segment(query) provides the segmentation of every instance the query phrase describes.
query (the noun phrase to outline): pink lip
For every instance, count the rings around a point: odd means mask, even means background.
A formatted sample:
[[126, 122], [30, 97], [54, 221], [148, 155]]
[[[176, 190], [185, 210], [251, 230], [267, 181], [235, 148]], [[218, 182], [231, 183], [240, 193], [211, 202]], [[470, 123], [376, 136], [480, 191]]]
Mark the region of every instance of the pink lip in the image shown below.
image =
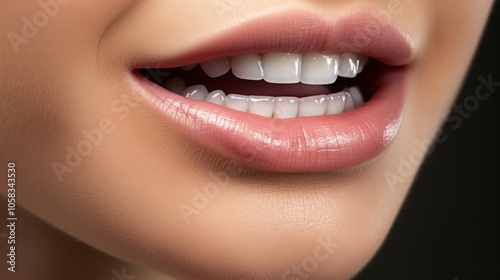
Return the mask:
[[[373, 85], [375, 91], [367, 103], [353, 111], [339, 115], [288, 119], [271, 119], [232, 110], [213, 104], [188, 99], [170, 92], [151, 82], [134, 74], [132, 80], [135, 84], [139, 83], [139, 91], [164, 118], [201, 146], [225, 158], [236, 161], [245, 166], [275, 172], [317, 172], [347, 168], [367, 161], [381, 153], [392, 141], [397, 134], [401, 122], [408, 71], [405, 67], [387, 67]], [[293, 12], [287, 11], [253, 20], [226, 32], [220, 36], [198, 45], [184, 54], [171, 59], [159, 58], [156, 64], [166, 68], [175, 67], [243, 53], [259, 53], [271, 51], [337, 53], [349, 53], [364, 54], [391, 65], [402, 65], [409, 62], [414, 54], [413, 44], [405, 34], [391, 23], [382, 20], [372, 12], [362, 11], [337, 19], [326, 18], [302, 10]], [[148, 64], [139, 66], [147, 69]]]

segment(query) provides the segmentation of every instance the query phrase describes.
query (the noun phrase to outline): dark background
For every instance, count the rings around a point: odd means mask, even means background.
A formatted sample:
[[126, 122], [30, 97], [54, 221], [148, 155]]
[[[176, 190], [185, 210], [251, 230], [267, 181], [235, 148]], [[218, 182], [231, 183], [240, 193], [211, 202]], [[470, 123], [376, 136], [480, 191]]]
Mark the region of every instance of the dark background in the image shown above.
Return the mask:
[[[500, 221], [497, 213], [499, 198], [496, 191], [500, 186], [499, 138], [500, 88], [499, 86], [489, 99], [480, 102], [480, 107], [469, 116], [458, 129], [453, 129], [452, 123], [446, 124], [444, 130], [449, 139], [436, 146], [436, 151], [427, 157], [391, 232], [377, 255], [355, 280], [384, 279], [464, 280], [473, 279], [500, 279], [500, 260], [499, 231], [494, 228]], [[481, 44], [458, 98], [454, 104], [462, 104], [467, 96], [474, 95], [475, 89], [479, 85], [478, 76], [486, 78], [492, 73], [494, 81], [500, 82], [500, 5], [496, 3]]]

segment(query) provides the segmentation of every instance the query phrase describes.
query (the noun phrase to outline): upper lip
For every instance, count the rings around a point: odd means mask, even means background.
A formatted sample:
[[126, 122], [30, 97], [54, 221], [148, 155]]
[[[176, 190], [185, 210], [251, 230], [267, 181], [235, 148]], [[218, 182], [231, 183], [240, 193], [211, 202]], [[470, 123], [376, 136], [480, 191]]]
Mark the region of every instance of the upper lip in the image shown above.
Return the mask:
[[348, 15], [336, 18], [331, 18], [303, 9], [289, 9], [269, 15], [260, 16], [235, 27], [230, 27], [214, 37], [206, 39], [174, 57], [159, 57], [151, 59], [154, 63], [140, 63], [133, 68], [171, 68], [198, 63], [221, 57], [226, 57], [246, 53], [263, 53], [276, 51], [294, 53], [360, 54], [368, 56], [388, 65], [397, 66], [406, 64], [414, 58], [414, 44], [410, 37], [400, 28], [371, 10], [361, 10]]
[[[401, 123], [408, 67], [386, 67], [376, 71], [379, 78], [374, 84], [375, 93], [365, 105], [351, 112], [337, 115], [269, 121], [265, 118], [232, 110], [216, 105], [192, 100], [173, 94], [166, 94], [164, 89], [134, 74], [132, 81], [140, 83], [139, 91], [169, 122], [182, 131], [196, 142], [215, 153], [250, 167], [278, 172], [317, 172], [350, 167], [366, 161], [381, 153], [394, 139]], [[176, 55], [151, 58], [146, 63], [138, 62], [133, 68], [172, 68], [245, 53], [286, 52], [306, 53], [363, 54], [391, 66], [407, 65], [413, 58], [415, 49], [412, 39], [401, 29], [372, 10], [360, 10], [338, 18], [330, 18], [302, 9], [289, 9], [255, 18], [209, 39], [204, 39], [194, 46]]]

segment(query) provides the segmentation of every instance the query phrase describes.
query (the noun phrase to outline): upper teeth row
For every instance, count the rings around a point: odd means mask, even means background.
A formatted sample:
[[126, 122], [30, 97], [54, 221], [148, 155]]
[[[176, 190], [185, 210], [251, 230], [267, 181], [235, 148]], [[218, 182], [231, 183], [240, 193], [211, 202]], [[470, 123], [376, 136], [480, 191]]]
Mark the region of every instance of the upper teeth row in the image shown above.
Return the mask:
[[[230, 69], [237, 78], [248, 80], [264, 80], [270, 83], [283, 84], [303, 83], [313, 85], [326, 85], [334, 83], [338, 76], [352, 78], [362, 71], [368, 60], [368, 56], [348, 54], [340, 55], [332, 55], [316, 53], [304, 54], [275, 52], [277, 53], [253, 54], [247, 54], [235, 56], [228, 58], [222, 58], [202, 63], [200, 65], [204, 72], [209, 76], [213, 78], [226, 74]], [[181, 67], [187, 71], [193, 69], [198, 64]]]

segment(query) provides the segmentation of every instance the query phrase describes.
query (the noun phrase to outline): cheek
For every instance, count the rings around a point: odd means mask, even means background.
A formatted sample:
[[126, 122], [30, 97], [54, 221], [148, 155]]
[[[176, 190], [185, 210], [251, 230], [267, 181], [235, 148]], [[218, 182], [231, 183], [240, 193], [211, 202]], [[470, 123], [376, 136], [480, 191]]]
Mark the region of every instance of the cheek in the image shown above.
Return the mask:
[[[398, 152], [392, 152], [394, 165], [388, 169], [393, 180], [397, 184], [402, 181], [409, 185], [413, 179], [429, 147], [432, 154], [435, 145], [439, 144], [446, 138], [438, 134], [439, 139], [433, 139], [445, 120], [455, 120], [447, 117], [454, 106], [453, 102], [457, 95], [475, 50], [491, 4], [458, 3], [446, 1], [434, 1], [430, 10], [435, 12], [429, 19], [428, 37], [419, 47], [419, 52], [413, 66], [414, 70], [412, 74], [403, 121], [400, 133], [396, 142], [391, 148], [397, 148]], [[451, 112], [452, 116], [456, 117], [457, 113]], [[475, 92], [469, 94], [474, 97]]]
[[57, 188], [63, 186], [54, 172], [53, 163], [57, 161], [64, 161], [68, 154], [68, 148], [77, 149], [76, 145], [83, 139], [82, 130], [99, 127], [99, 121], [85, 116], [102, 110], [103, 87], [99, 80], [99, 74], [95, 64], [100, 36], [110, 22], [136, 1], [115, 1], [111, 3], [103, 3], [99, 1], [78, 2], [78, 1], [47, 0], [17, 3], [9, 2], [3, 4], [0, 19], [0, 34], [7, 34], [7, 39], [0, 42], [0, 48], [5, 56], [1, 56], [0, 101], [0, 130], [9, 132], [7, 137], [0, 137], [0, 153], [9, 155], [28, 176], [20, 176], [19, 181], [28, 187], [20, 190], [21, 204], [35, 210], [45, 209], [46, 203], [54, 198], [62, 198], [66, 195], [71, 196], [71, 190], [59, 192]]
[[[415, 91], [409, 94], [409, 108], [411, 112], [408, 116], [413, 124], [413, 131], [423, 131], [422, 135], [433, 135], [447, 116], [452, 103], [457, 95], [481, 35], [481, 31], [486, 21], [488, 12], [491, 6], [491, 1], [475, 1], [465, 2], [435, 1], [433, 9], [435, 13], [433, 28], [428, 30], [429, 35], [415, 66], [418, 70], [415, 74], [412, 87]], [[421, 138], [425, 136], [414, 135]]]

